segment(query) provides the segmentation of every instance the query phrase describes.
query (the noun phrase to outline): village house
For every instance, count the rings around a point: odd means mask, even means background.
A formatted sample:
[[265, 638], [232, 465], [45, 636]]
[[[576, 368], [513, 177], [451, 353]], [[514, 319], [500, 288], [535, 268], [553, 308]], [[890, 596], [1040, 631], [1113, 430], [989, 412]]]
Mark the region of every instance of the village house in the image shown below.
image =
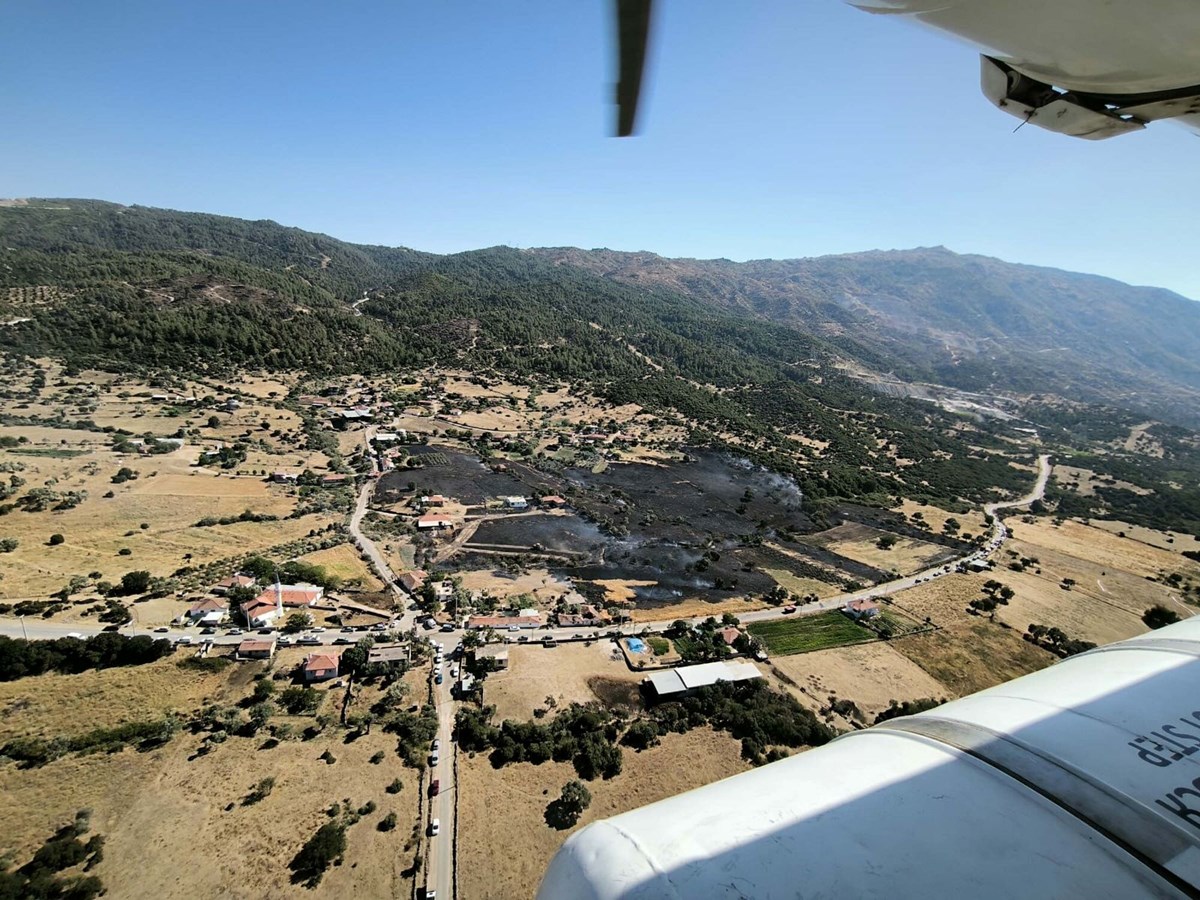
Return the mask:
[[243, 660], [272, 659], [276, 653], [277, 641], [270, 639], [262, 639], [248, 638], [238, 645], [235, 655], [236, 659]]
[[415, 569], [401, 574], [398, 579], [401, 587], [409, 593], [414, 594], [422, 588], [427, 577], [427, 573], [423, 570]]
[[267, 587], [256, 597], [254, 602], [268, 602], [273, 604], [277, 603], [285, 607], [310, 607], [317, 603], [324, 595], [324, 589], [318, 586], [307, 584], [278, 584]]
[[272, 624], [283, 615], [282, 606], [273, 601], [264, 601], [260, 599], [256, 599], [247, 602], [240, 607], [242, 613], [250, 627], [264, 627]]
[[256, 577], [241, 573], [237, 573], [220, 581], [215, 585], [211, 589], [214, 594], [225, 594], [230, 590], [236, 588], [254, 588], [256, 584]]
[[523, 629], [532, 629], [540, 627], [543, 623], [541, 614], [534, 611], [525, 611], [535, 613], [531, 615], [501, 616], [473, 615], [468, 618], [467, 629], [477, 630], [491, 628], [500, 630], [515, 627]]
[[733, 645], [741, 635], [741, 631], [736, 626], [728, 626], [721, 629], [719, 633], [722, 639], [726, 645], [732, 647]]
[[298, 473], [294, 473], [281, 470], [277, 470], [271, 475], [271, 480], [276, 483], [295, 483], [298, 479]]
[[867, 619], [877, 616], [880, 612], [880, 608], [878, 603], [871, 599], [853, 599], [846, 603], [842, 610], [848, 615], [856, 620]]
[[567, 501], [560, 496], [554, 495], [540, 497], [540, 505], [545, 508], [559, 509], [567, 506]]
[[225, 602], [216, 598], [206, 598], [193, 605], [186, 614], [188, 619], [194, 624], [206, 626], [219, 625], [228, 617], [228, 608]]
[[424, 507], [444, 507], [449, 500], [447, 497], [439, 494], [428, 496], [422, 496], [419, 503]]
[[509, 666], [509, 651], [506, 645], [502, 644], [491, 644], [476, 648], [473, 652], [475, 661], [479, 661], [487, 659], [493, 660], [497, 669], [507, 669]]
[[528, 508], [528, 499], [522, 496], [509, 496], [502, 498], [506, 508], [511, 509], [523, 510]]
[[333, 653], [319, 652], [308, 655], [302, 666], [304, 681], [309, 683], [327, 680], [338, 677], [339, 656]]
[[368, 651], [368, 664], [390, 664], [407, 662], [410, 657], [410, 647], [403, 643], [383, 643], [373, 645]]
[[446, 516], [440, 514], [428, 513], [421, 516], [417, 519], [417, 528], [421, 530], [439, 530], [453, 527], [453, 520]]
[[595, 627], [608, 623], [608, 618], [591, 604], [581, 604], [578, 613], [560, 613], [558, 617], [559, 625], [563, 627]]
[[329, 473], [321, 476], [320, 480], [320, 484], [325, 486], [332, 485], [336, 485], [346, 483], [351, 480], [351, 476], [343, 473]]

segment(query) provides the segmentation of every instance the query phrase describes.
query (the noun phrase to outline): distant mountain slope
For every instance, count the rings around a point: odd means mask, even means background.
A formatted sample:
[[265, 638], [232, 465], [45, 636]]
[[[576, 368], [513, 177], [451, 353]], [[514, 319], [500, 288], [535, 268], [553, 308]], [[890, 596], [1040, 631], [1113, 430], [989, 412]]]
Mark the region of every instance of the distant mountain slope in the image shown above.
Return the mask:
[[1158, 409], [1195, 422], [1200, 398], [1200, 304], [1163, 289], [1130, 286], [1108, 278], [1009, 263], [987, 257], [957, 254], [943, 248], [870, 252], [806, 259], [749, 261], [670, 259], [651, 254], [557, 248], [534, 251], [545, 258], [648, 289], [663, 288], [682, 292], [719, 307], [803, 328], [834, 340], [849, 334], [895, 366], [899, 374], [973, 390], [1008, 390], [1073, 394]]

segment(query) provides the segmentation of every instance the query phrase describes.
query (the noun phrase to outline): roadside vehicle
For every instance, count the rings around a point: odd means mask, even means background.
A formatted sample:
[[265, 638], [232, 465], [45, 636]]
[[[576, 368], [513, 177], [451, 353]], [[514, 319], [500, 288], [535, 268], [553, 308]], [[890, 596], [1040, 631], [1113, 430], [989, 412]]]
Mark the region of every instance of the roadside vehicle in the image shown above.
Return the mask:
[[433, 779], [430, 784], [429, 789], [429, 796], [437, 796], [440, 792], [440, 779]]
[[429, 832], [430, 836], [435, 836], [439, 834], [440, 830], [440, 820], [437, 818], [433, 818], [430, 824]]
[[456, 629], [453, 623], [445, 623], [441, 626], [440, 630], [447, 633], [452, 632]]
[[226, 633], [229, 635], [240, 635], [245, 634], [243, 630], [239, 628], [232, 628]]
[[796, 612], [797, 608], [795, 605], [791, 605], [783, 607], [782, 612], [785, 614], [790, 614]]
[[216, 629], [212, 627], [206, 627], [201, 630], [201, 635], [211, 635], [216, 633]]
[[154, 629], [155, 633], [169, 633], [169, 628], [164, 626], [160, 627]]

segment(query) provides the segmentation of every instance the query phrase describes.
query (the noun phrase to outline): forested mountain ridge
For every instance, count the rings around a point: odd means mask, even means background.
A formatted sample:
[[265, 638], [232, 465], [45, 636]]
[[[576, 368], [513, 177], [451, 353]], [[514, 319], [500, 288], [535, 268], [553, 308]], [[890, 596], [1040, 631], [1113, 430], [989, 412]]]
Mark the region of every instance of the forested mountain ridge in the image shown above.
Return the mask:
[[1200, 399], [1200, 304], [1159, 288], [1135, 287], [1107, 278], [959, 254], [940, 247], [898, 251], [876, 251], [805, 259], [748, 261], [671, 259], [652, 254], [558, 248], [531, 251], [562, 264], [585, 269], [623, 283], [683, 292], [715, 306], [802, 328], [833, 340], [849, 334], [890, 362], [901, 376], [977, 391], [1000, 390], [1055, 393], [1123, 403], [1195, 422]]
[[[525, 251], [501, 247], [444, 256], [351, 245], [275, 225], [85, 201], [40, 201], [0, 209], [0, 348], [10, 353], [61, 358], [78, 367], [195, 371], [265, 368], [302, 370], [311, 374], [394, 371], [443, 363], [478, 371], [496, 370], [518, 378], [563, 379], [582, 384], [614, 402], [632, 402], [686, 417], [696, 441], [730, 446], [777, 471], [793, 473], [809, 498], [847, 498], [884, 503], [899, 494], [974, 499], [1021, 487], [1027, 478], [1000, 456], [981, 455], [963, 439], [961, 420], [930, 404], [882, 396], [841, 373], [835, 363], [847, 354], [870, 358], [871, 350], [843, 337], [837, 347], [802, 330], [732, 313], [676, 291], [632, 286]], [[982, 425], [972, 431], [971, 444], [1011, 448]], [[915, 461], [901, 472], [894, 459]]]

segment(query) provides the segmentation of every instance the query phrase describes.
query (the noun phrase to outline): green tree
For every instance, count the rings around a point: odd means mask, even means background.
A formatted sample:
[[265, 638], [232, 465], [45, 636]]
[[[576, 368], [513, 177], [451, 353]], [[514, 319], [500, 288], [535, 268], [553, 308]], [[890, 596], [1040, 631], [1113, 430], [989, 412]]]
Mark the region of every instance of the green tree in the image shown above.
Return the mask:
[[303, 611], [297, 611], [290, 614], [286, 620], [282, 630], [286, 633], [291, 634], [300, 632], [310, 627], [313, 623], [313, 619], [310, 613]]
[[320, 881], [325, 871], [344, 854], [346, 847], [345, 826], [335, 822], [330, 822], [321, 826], [317, 831], [301, 848], [289, 864], [292, 874], [292, 883], [302, 883], [307, 887], [315, 887]]
[[565, 830], [576, 824], [582, 814], [590, 805], [592, 798], [587, 788], [579, 780], [573, 780], [565, 784], [559, 797], [547, 806], [544, 816], [548, 825], [557, 830]]
[[1156, 629], [1181, 621], [1180, 616], [1175, 612], [1161, 605], [1157, 604], [1146, 610], [1142, 617], [1144, 623], [1151, 629]]
[[122, 595], [131, 595], [145, 593], [149, 590], [151, 582], [151, 572], [144, 570], [136, 570], [124, 574], [116, 592]]
[[54, 533], [49, 537], [48, 544], [52, 546], [62, 545], [65, 541], [64, 535], [60, 533]]

